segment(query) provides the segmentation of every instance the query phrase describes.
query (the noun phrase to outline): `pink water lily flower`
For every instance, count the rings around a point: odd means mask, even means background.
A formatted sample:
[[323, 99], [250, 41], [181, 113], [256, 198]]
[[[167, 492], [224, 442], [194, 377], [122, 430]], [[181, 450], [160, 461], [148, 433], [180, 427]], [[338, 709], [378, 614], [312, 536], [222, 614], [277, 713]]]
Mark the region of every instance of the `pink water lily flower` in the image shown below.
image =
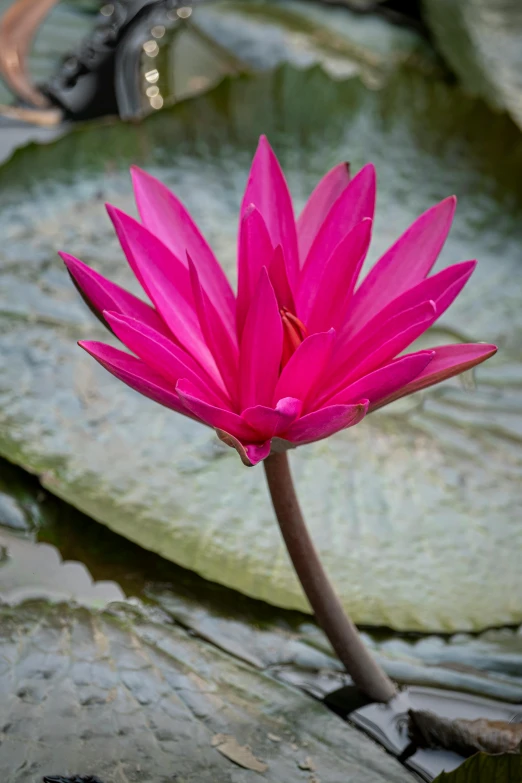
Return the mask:
[[135, 167], [131, 172], [141, 223], [110, 205], [108, 211], [132, 271], [143, 289], [147, 302], [134, 296], [70, 255], [60, 254], [84, 298], [131, 353], [99, 342], [83, 341], [79, 344], [116, 377], [145, 396], [215, 429], [222, 440], [236, 448], [246, 465], [253, 465], [266, 458], [273, 449], [310, 443], [357, 424], [374, 409], [469, 369], [496, 353], [496, 346], [483, 344], [448, 345], [402, 354], [449, 307], [469, 278], [477, 262], [461, 262], [428, 277], [449, 232], [456, 201], [450, 197], [423, 213], [380, 259], [361, 282], [358, 277], [370, 243], [376, 187], [374, 166], [368, 164], [352, 179], [347, 164], [337, 165], [319, 182], [296, 221], [286, 180], [267, 139], [261, 136], [249, 176], [239, 216], [237, 296], [212, 251], [184, 206], [161, 182]]

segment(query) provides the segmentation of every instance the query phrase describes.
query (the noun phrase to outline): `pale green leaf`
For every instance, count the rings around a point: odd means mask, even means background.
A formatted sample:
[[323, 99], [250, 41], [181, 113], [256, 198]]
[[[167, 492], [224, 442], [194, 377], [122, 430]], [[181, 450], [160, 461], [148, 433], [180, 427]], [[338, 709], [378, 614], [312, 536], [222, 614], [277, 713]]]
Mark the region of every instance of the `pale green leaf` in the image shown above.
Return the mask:
[[280, 606], [308, 608], [286, 556], [267, 496], [262, 468], [250, 470], [207, 429], [154, 405], [118, 383], [75, 346], [77, 338], [109, 339], [80, 300], [55, 253], [59, 248], [72, 252], [118, 282], [135, 287], [102, 209], [105, 199], [133, 210], [127, 166], [134, 161], [162, 177], [187, 202], [228, 272], [234, 276], [237, 212], [258, 133], [266, 131], [280, 157], [299, 207], [323, 172], [340, 160], [350, 160], [355, 171], [370, 159], [377, 165], [380, 188], [372, 260], [424, 209], [454, 191], [459, 197], [458, 218], [440, 264], [478, 257], [481, 263], [464, 293], [430, 338], [435, 343], [464, 340], [498, 342], [500, 354], [464, 383], [455, 381], [379, 412], [348, 432], [291, 454], [298, 490], [316, 543], [346, 607], [358, 622], [414, 630], [474, 629], [520, 622], [522, 465], [521, 334], [522, 144], [513, 123], [451, 88], [412, 74], [398, 74], [382, 92], [367, 91], [357, 80], [333, 82], [320, 70], [301, 72], [286, 68], [274, 74], [229, 80], [211, 93], [155, 115], [140, 126], [119, 123], [85, 126], [49, 147], [29, 147], [0, 171], [0, 274], [0, 452], [39, 475], [46, 487], [132, 540], [211, 579]]

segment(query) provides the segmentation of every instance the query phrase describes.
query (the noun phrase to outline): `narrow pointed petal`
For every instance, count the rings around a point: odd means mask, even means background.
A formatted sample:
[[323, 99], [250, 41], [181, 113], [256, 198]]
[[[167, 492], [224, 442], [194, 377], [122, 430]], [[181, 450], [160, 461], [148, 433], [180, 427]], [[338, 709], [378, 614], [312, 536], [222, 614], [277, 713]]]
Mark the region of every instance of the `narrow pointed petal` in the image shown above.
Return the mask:
[[375, 169], [372, 164], [368, 164], [355, 176], [344, 190], [330, 210], [315, 238], [303, 266], [300, 278], [300, 288], [303, 280], [317, 279], [317, 270], [322, 268], [342, 239], [358, 224], [366, 218], [373, 219], [375, 207], [376, 187]]
[[435, 301], [437, 310], [437, 318], [439, 318], [449, 307], [460, 293], [468, 281], [477, 265], [476, 259], [452, 266], [427, 280], [431, 281], [436, 278], [439, 286], [439, 290], [430, 292], [430, 287], [427, 283], [425, 288], [417, 293], [422, 295]]
[[437, 274], [425, 279], [390, 302], [380, 311], [364, 324], [347, 323], [339, 336], [339, 351], [348, 346], [352, 349], [360, 343], [361, 339], [367, 339], [371, 334], [380, 335], [386, 327], [390, 320], [421, 302], [431, 300], [435, 302], [436, 308], [436, 318], [438, 319], [452, 303], [469, 279], [476, 266], [476, 261], [466, 261], [447, 268]]
[[270, 406], [279, 374], [282, 353], [283, 337], [283, 329], [279, 309], [273, 288], [270, 282], [266, 268], [263, 268], [246, 320], [241, 342], [239, 364], [240, 400], [242, 410], [257, 404]]
[[260, 444], [243, 444], [236, 438], [226, 431], [217, 428], [216, 433], [219, 439], [227, 445], [237, 451], [244, 465], [248, 467], [253, 467], [270, 455], [271, 447], [271, 441], [269, 440]]
[[242, 218], [249, 205], [254, 204], [261, 214], [266, 224], [271, 242], [273, 246], [282, 245], [288, 270], [288, 277], [292, 286], [297, 282], [299, 266], [296, 226], [290, 193], [283, 172], [277, 159], [265, 136], [261, 136], [248, 179], [240, 213]]
[[295, 304], [293, 294], [289, 283], [285, 261], [282, 247], [278, 245], [273, 252], [268, 268], [269, 277], [275, 292], [277, 301], [280, 308], [286, 308], [291, 312], [295, 312]]
[[358, 424], [365, 416], [368, 408], [368, 400], [362, 400], [355, 405], [336, 405], [322, 408], [306, 415], [290, 426], [288, 430], [280, 435], [281, 438], [297, 445], [308, 443], [323, 439], [339, 431]]
[[404, 350], [432, 324], [436, 316], [436, 308], [433, 301], [427, 301], [400, 313], [389, 321], [378, 336], [372, 333], [365, 339], [361, 339], [352, 353], [346, 358], [337, 348], [334, 357], [334, 369], [325, 390], [325, 394], [321, 399], [321, 404], [334, 393], [358, 379], [372, 372], [380, 366], [389, 362]]
[[103, 313], [115, 335], [122, 341], [124, 345], [175, 388], [177, 381], [182, 378], [190, 381], [199, 389], [199, 393], [209, 399], [215, 404], [230, 406], [224, 389], [217, 386], [211, 377], [207, 375], [197, 362], [180, 347], [163, 335], [134, 319], [106, 311]]
[[196, 268], [189, 255], [188, 261], [195, 306], [203, 336], [213, 356], [221, 376], [231, 398], [235, 402], [237, 398], [238, 388], [238, 368], [239, 354], [235, 332], [231, 337], [219, 312], [217, 312], [201, 285]]
[[212, 404], [203, 398], [198, 388], [186, 380], [180, 380], [176, 386], [176, 391], [184, 408], [205, 423], [214, 428], [226, 431], [244, 443], [249, 443], [259, 441], [259, 435], [237, 414], [231, 411]]
[[260, 405], [245, 409], [241, 415], [248, 425], [258, 432], [260, 437], [264, 439], [269, 439], [288, 429], [291, 424], [299, 417], [302, 409], [302, 402], [298, 399], [287, 397], [279, 400], [275, 408]]
[[96, 341], [81, 341], [77, 343], [113, 375], [127, 385], [144, 396], [166, 407], [174, 410], [191, 418], [195, 418], [190, 411], [185, 409], [174, 387], [161, 376], [139, 359], [129, 355], [122, 351], [111, 346]]
[[109, 328], [102, 314], [104, 310], [110, 310], [133, 317], [147, 324], [152, 328], [164, 334], [168, 331], [163, 321], [153, 307], [109, 280], [76, 258], [66, 253], [60, 252], [59, 254], [78, 288], [91, 309], [104, 324]]
[[192, 302], [192, 295], [188, 271], [187, 267], [153, 234], [135, 219], [110, 204], [106, 204], [106, 208], [128, 262], [141, 285], [153, 301], [152, 291], [158, 287], [158, 283], [164, 281], [169, 288], [175, 287], [178, 297], [182, 297], [187, 302]]
[[433, 351], [425, 351], [401, 357], [356, 381], [340, 391], [327, 401], [327, 405], [348, 404], [364, 398], [368, 399], [370, 404], [370, 411], [376, 406], [379, 401], [395, 393], [420, 375], [432, 360], [435, 355]]
[[296, 398], [305, 403], [318, 385], [331, 357], [336, 335], [333, 329], [327, 332], [313, 334], [305, 339], [290, 358], [288, 362], [284, 367], [277, 383], [274, 395], [275, 402], [283, 398]]
[[439, 383], [472, 368], [488, 359], [497, 352], [497, 346], [490, 344], [452, 344], [433, 348], [434, 357], [425, 369], [411, 382], [402, 388], [382, 399], [375, 405], [375, 409], [379, 408], [405, 396]]
[[354, 297], [350, 317], [354, 323], [365, 323], [389, 302], [425, 278], [435, 263], [449, 232], [457, 203], [455, 197], [450, 197], [423, 213], [383, 256], [374, 266], [361, 284]]
[[237, 335], [241, 336], [251, 299], [253, 295], [263, 266], [267, 266], [273, 255], [274, 249], [263, 218], [257, 208], [251, 204], [245, 211], [241, 220], [239, 233], [238, 256], [238, 292], [236, 309], [237, 327]]
[[[404, 350], [431, 326], [436, 317], [436, 309], [434, 301], [429, 301], [420, 304], [399, 315], [389, 323], [389, 328], [385, 340], [374, 347], [373, 351], [362, 349], [360, 354], [357, 358], [355, 371], [358, 377], [370, 372], [379, 366], [389, 361]], [[366, 358], [361, 358], [366, 354]]]
[[297, 228], [299, 252], [299, 257], [302, 264], [308, 254], [314, 239], [332, 206], [350, 182], [350, 168], [348, 163], [341, 163], [336, 166], [321, 179], [309, 198], [302, 212], [297, 221]]
[[110, 216], [113, 222], [121, 244], [129, 263], [174, 336], [189, 353], [216, 379], [219, 375], [214, 360], [203, 336], [194, 306], [193, 296], [188, 269], [162, 242], [143, 226], [131, 217], [113, 207], [108, 207]]
[[222, 268], [216, 259], [211, 249], [186, 209], [168, 188], [155, 178], [133, 165], [131, 172], [137, 207], [143, 223], [184, 265], [187, 253], [191, 256], [197, 268], [202, 285], [214, 306], [223, 313], [224, 320], [231, 333], [235, 327], [235, 298], [231, 287]]
[[344, 321], [350, 304], [357, 279], [368, 250], [371, 238], [372, 221], [367, 217], [344, 236], [328, 258], [320, 265], [308, 265], [301, 278], [298, 296], [297, 314], [306, 324], [311, 333], [332, 327], [337, 329]]

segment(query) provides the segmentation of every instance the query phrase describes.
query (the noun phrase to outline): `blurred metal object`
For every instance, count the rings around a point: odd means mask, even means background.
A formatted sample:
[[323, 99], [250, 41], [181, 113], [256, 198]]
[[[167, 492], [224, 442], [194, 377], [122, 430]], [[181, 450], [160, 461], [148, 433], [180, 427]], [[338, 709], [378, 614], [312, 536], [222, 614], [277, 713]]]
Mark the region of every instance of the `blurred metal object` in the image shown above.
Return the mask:
[[19, 99], [38, 109], [44, 109], [50, 106], [49, 99], [32, 83], [28, 74], [26, 59], [29, 53], [34, 36], [39, 27], [58, 0], [16, 0], [5, 13], [0, 20], [0, 73], [11, 90]]
[[114, 0], [102, 7], [95, 29], [76, 52], [66, 59], [56, 74], [45, 86], [44, 91], [53, 104], [61, 107], [66, 118], [77, 121], [108, 115], [135, 116], [135, 102], [128, 98], [137, 87], [138, 72], [134, 60], [130, 63], [126, 55], [128, 49], [126, 43], [129, 39], [134, 40], [137, 31], [145, 31], [146, 36], [150, 34], [151, 19], [159, 8], [164, 14], [167, 7], [172, 7], [175, 3], [168, 4], [163, 0]]
[[[102, 7], [96, 27], [77, 52], [64, 61], [61, 67], [43, 89], [51, 101], [63, 109], [65, 118], [77, 121], [116, 114], [125, 119], [140, 119], [149, 110], [162, 108], [163, 100], [152, 74], [156, 68], [161, 46], [159, 42], [168, 30], [171, 34], [189, 24], [193, 6], [201, 4], [202, 0], [115, 0]], [[144, 58], [148, 69], [147, 73], [142, 72]]]
[[35, 34], [51, 9], [57, 4], [58, 0], [16, 0], [0, 19], [0, 74], [19, 103], [12, 106], [0, 105], [0, 115], [10, 120], [47, 127], [56, 125], [64, 119], [79, 120], [120, 113], [116, 82], [123, 86], [120, 90], [124, 104], [127, 93], [126, 82], [131, 83], [136, 76], [132, 72], [123, 76], [116, 63], [120, 46], [131, 30], [134, 37], [136, 28], [142, 29], [151, 8], [167, 6], [164, 0], [119, 0], [101, 5], [100, 12], [94, 30], [75, 52], [71, 53], [62, 63], [53, 77], [44, 85], [36, 87], [29, 76], [27, 60]]
[[[128, 29], [116, 53], [115, 86], [120, 116], [125, 119], [136, 119], [144, 115], [144, 93], [143, 80], [147, 82], [158, 92], [149, 99], [153, 108], [162, 108], [163, 100], [156, 85], [160, 76], [156, 67], [159, 48], [153, 31], [164, 30], [167, 23], [171, 31], [178, 27], [182, 19], [188, 19], [193, 11], [191, 5], [183, 0], [164, 0], [151, 5], [141, 16], [139, 22]], [[141, 71], [142, 57], [149, 61], [149, 71], [144, 75]]]

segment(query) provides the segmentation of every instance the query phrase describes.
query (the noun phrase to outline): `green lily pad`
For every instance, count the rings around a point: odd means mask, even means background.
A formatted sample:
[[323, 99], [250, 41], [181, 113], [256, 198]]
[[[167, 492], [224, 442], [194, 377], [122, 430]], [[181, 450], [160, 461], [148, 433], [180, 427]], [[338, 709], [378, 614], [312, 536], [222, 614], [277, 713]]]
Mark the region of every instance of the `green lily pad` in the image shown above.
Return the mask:
[[490, 756], [484, 753], [478, 753], [455, 770], [449, 773], [444, 772], [435, 779], [434, 783], [522, 783], [522, 755], [508, 754], [497, 756]]
[[522, 6], [518, 0], [451, 0], [423, 0], [424, 12], [437, 46], [459, 78], [465, 89], [473, 94], [482, 96], [493, 106], [507, 110], [522, 128]]
[[127, 167], [132, 160], [161, 176], [189, 205], [227, 270], [234, 275], [237, 211], [258, 134], [265, 131], [278, 151], [299, 206], [324, 170], [340, 160], [351, 159], [354, 171], [369, 159], [376, 163], [380, 183], [373, 260], [425, 207], [454, 191], [461, 198], [456, 221], [441, 264], [477, 257], [481, 260], [470, 285], [431, 336], [433, 343], [480, 339], [499, 343], [500, 354], [464, 382], [449, 383], [378, 412], [352, 430], [291, 454], [298, 490], [315, 541], [347, 609], [359, 623], [419, 630], [476, 629], [522, 621], [519, 511], [522, 500], [521, 297], [522, 184], [519, 177], [522, 143], [514, 124], [452, 88], [412, 73], [396, 75], [383, 91], [369, 91], [357, 80], [334, 82], [318, 69], [305, 72], [284, 68], [276, 73], [228, 80], [212, 92], [152, 116], [142, 124], [91, 124], [44, 148], [31, 145], [0, 170], [0, 277], [0, 453], [40, 476], [45, 487], [132, 540], [210, 579], [282, 607], [308, 609], [283, 547], [266, 492], [262, 468], [249, 470], [207, 429], [145, 400], [113, 379], [74, 345], [77, 338], [109, 339], [73, 289], [55, 251], [65, 247], [118, 282], [136, 289], [103, 211], [104, 199], [133, 210]]
[[437, 58], [428, 43], [413, 29], [391, 24], [379, 16], [357, 14], [345, 7], [329, 7], [323, 3], [303, 0], [220, 0], [193, 10], [188, 27], [196, 33], [203, 32], [209, 41], [214, 41], [240, 59], [243, 64], [255, 69], [265, 69], [287, 62], [299, 67], [306, 67], [318, 63], [333, 77], [344, 77], [358, 72], [374, 86], [383, 82], [386, 76], [399, 66], [407, 63], [431, 72], [437, 69]]
[[247, 783], [259, 780], [290, 783], [311, 779], [302, 769], [315, 769], [322, 783], [335, 783], [343, 778], [358, 783], [406, 783], [413, 777], [372, 741], [307, 696], [238, 661], [172, 623], [160, 613], [115, 604], [104, 612], [34, 601], [15, 608], [0, 607], [0, 687], [2, 694], [0, 770], [1, 780], [17, 783], [40, 780], [44, 775], [91, 774], [106, 780], [152, 783], [160, 781]]
[[[319, 698], [351, 683], [321, 631], [308, 616], [274, 607], [242, 596], [231, 590], [208, 582], [114, 533], [43, 490], [36, 479], [13, 465], [0, 461], [0, 527], [0, 549], [4, 554], [0, 559], [0, 601], [15, 603], [23, 598], [64, 600], [98, 608], [115, 598], [137, 600], [160, 609], [173, 620], [224, 651]], [[406, 635], [364, 631], [364, 639], [387, 672], [401, 684], [441, 687], [522, 704], [522, 632], [512, 628], [485, 631], [482, 635], [459, 634], [446, 638], [435, 636], [416, 638]], [[30, 520], [30, 528], [21, 536], [19, 519]]]

